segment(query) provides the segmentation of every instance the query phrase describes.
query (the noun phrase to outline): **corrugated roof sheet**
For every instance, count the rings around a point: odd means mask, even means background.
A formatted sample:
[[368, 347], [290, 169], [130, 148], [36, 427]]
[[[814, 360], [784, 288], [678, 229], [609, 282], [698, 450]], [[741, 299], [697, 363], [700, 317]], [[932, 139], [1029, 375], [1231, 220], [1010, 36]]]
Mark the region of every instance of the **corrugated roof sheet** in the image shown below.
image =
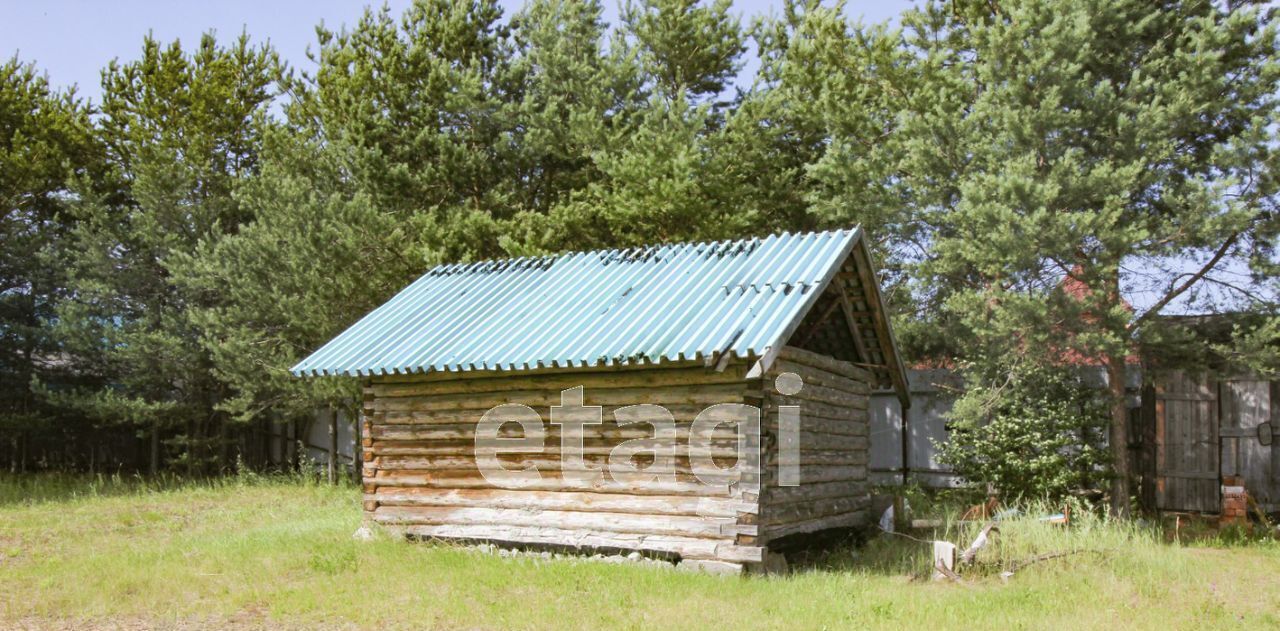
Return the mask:
[[678, 244], [438, 266], [292, 368], [293, 374], [362, 376], [432, 371], [509, 370], [704, 358], [728, 352], [740, 357], [762, 354], [789, 332], [788, 324], [802, 316], [861, 235], [858, 228], [817, 233], [787, 234], [733, 241]]

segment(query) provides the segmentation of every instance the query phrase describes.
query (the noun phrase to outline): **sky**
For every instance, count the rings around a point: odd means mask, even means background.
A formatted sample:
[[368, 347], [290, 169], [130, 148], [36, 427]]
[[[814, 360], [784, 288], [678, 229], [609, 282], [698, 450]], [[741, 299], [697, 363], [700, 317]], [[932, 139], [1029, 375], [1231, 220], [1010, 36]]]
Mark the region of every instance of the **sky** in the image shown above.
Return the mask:
[[[56, 87], [77, 86], [78, 95], [98, 101], [100, 70], [112, 59], [130, 60], [139, 54], [143, 38], [148, 32], [164, 43], [179, 38], [184, 44], [197, 42], [202, 32], [214, 29], [220, 39], [232, 39], [245, 29], [255, 40], [270, 40], [278, 52], [295, 67], [310, 68], [305, 52], [315, 41], [314, 26], [323, 22], [330, 30], [355, 23], [368, 1], [354, 0], [221, 0], [200, 2], [193, 0], [0, 0], [0, 57], [7, 58], [16, 53], [21, 61], [37, 63]], [[872, 22], [888, 20], [913, 4], [910, 0], [848, 0], [847, 14]], [[733, 7], [746, 24], [750, 17], [780, 12], [780, 0], [737, 0]], [[616, 0], [604, 0], [606, 21], [615, 23], [619, 8]], [[525, 0], [500, 0], [510, 16]], [[387, 0], [394, 13], [400, 13], [411, 0]], [[744, 75], [754, 69], [753, 59], [746, 59]]]

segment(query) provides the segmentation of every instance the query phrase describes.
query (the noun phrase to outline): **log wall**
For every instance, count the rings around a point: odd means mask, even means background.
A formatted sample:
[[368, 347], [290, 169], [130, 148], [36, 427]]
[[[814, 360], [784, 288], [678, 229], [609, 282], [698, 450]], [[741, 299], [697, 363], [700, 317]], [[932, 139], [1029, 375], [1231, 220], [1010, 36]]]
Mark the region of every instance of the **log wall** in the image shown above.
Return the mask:
[[[369, 520], [410, 536], [607, 549], [641, 550], [719, 566], [730, 570], [763, 560], [764, 550], [757, 544], [758, 478], [746, 478], [731, 484], [706, 484], [692, 476], [688, 455], [688, 439], [694, 417], [708, 406], [721, 403], [758, 403], [761, 396], [760, 380], [746, 381], [746, 366], [735, 363], [720, 373], [698, 362], [624, 368], [454, 373], [374, 377], [365, 387], [363, 439], [364, 463], [364, 509]], [[562, 390], [583, 386], [585, 406], [603, 406], [603, 423], [583, 428], [584, 460], [602, 467], [611, 449], [623, 440], [653, 437], [653, 429], [646, 424], [619, 426], [612, 413], [620, 407], [645, 403], [664, 405], [674, 414], [677, 431], [676, 479], [651, 484], [623, 484], [612, 479], [607, 471], [601, 481], [582, 481], [560, 474], [560, 427], [550, 423], [550, 406], [560, 404]], [[542, 453], [503, 456], [508, 469], [536, 466], [541, 478], [498, 489], [482, 476], [475, 462], [475, 426], [487, 409], [505, 403], [527, 404], [542, 416], [546, 439]], [[710, 433], [709, 450], [719, 466], [732, 466], [737, 447], [736, 414], [723, 413], [725, 423]], [[503, 426], [503, 436], [520, 436], [519, 425]]]
[[[364, 458], [364, 509], [369, 520], [410, 536], [584, 548], [641, 550], [734, 571], [763, 562], [769, 541], [824, 530], [865, 525], [869, 495], [867, 476], [869, 374], [852, 364], [788, 346], [764, 379], [746, 380], [747, 364], [738, 362], [719, 372], [698, 362], [624, 368], [455, 373], [376, 377], [366, 385], [362, 434]], [[600, 480], [585, 481], [561, 474], [560, 426], [550, 423], [550, 407], [561, 403], [561, 391], [582, 385], [585, 406], [602, 406], [603, 424], [583, 426], [583, 459], [603, 469], [611, 450], [624, 440], [653, 438], [653, 428], [646, 424], [618, 425], [613, 412], [622, 407], [645, 403], [665, 406], [676, 418], [676, 476], [670, 481], [622, 484], [606, 471]], [[699, 481], [691, 472], [689, 442], [693, 419], [709, 405], [740, 402], [761, 408], [761, 434], [748, 440], [749, 448], [759, 451], [762, 470], [736, 479]], [[546, 438], [540, 453], [503, 455], [507, 469], [537, 468], [539, 478], [496, 487], [480, 473], [475, 460], [476, 424], [489, 408], [510, 403], [527, 405], [541, 415]], [[799, 486], [778, 486], [780, 406], [800, 406]], [[714, 417], [725, 422], [709, 432], [705, 454], [726, 469], [735, 463], [741, 412], [717, 411]], [[803, 388], [791, 397], [777, 392], [776, 377], [789, 371], [803, 378]], [[522, 435], [517, 424], [503, 427], [505, 438]]]
[[[767, 456], [759, 519], [759, 545], [765, 545], [780, 538], [832, 529], [861, 527], [867, 523], [869, 496], [867, 473], [869, 438], [868, 407], [872, 375], [848, 362], [793, 347], [785, 347], [763, 382], [764, 402], [764, 443]], [[799, 485], [783, 487], [778, 485], [779, 406], [799, 406]], [[795, 373], [803, 379], [803, 388], [793, 396], [780, 395], [776, 386], [776, 376], [787, 372]]]

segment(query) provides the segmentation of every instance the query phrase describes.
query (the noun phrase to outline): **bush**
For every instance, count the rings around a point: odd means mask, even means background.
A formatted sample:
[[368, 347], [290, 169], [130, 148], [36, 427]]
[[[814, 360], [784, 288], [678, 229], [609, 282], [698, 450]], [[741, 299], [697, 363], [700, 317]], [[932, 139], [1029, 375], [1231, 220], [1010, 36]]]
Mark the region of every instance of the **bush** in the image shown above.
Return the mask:
[[950, 415], [950, 441], [938, 445], [941, 461], [950, 465], [970, 484], [992, 486], [1006, 499], [1038, 499], [1057, 500], [1074, 492], [1098, 488], [1107, 476], [1108, 455], [1105, 444], [1108, 410], [1105, 390], [1085, 383], [1079, 370], [1059, 367], [1016, 367], [990, 372], [986, 378], [969, 374], [969, 382], [979, 382], [958, 399]]

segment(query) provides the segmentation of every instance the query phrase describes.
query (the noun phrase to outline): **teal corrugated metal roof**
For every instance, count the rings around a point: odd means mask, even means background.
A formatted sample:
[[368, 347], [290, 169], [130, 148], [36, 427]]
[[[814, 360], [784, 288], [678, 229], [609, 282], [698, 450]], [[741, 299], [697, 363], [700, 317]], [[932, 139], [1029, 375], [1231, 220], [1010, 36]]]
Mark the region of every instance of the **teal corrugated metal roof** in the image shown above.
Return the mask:
[[859, 228], [816, 233], [790, 234], [731, 241], [679, 244], [439, 266], [433, 269], [292, 368], [293, 374], [362, 376], [433, 371], [504, 370], [695, 359], [730, 353], [740, 357], [759, 355], [784, 341], [796, 320], [801, 319], [861, 235]]

